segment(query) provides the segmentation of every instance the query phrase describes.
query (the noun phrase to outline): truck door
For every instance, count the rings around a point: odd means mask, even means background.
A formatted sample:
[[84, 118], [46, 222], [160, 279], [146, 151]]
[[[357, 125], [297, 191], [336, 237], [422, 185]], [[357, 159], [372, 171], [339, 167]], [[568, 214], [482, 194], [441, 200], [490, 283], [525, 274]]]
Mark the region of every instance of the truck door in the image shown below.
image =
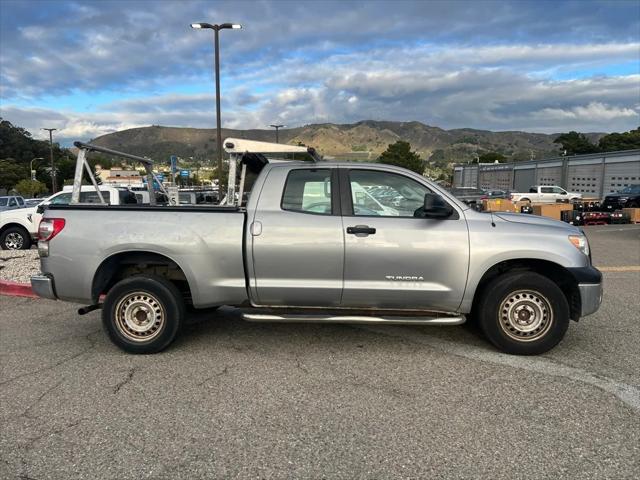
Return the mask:
[[252, 243], [252, 275], [251, 294], [253, 302], [262, 305], [289, 306], [339, 306], [341, 297], [343, 278], [344, 242], [342, 219], [340, 215], [336, 168], [292, 168], [286, 167], [273, 168], [269, 171], [260, 195], [253, 220], [249, 219], [249, 237]]
[[349, 307], [414, 309], [419, 308], [449, 311], [456, 310], [462, 300], [468, 271], [469, 247], [466, 221], [457, 210], [451, 218], [443, 220], [427, 219], [414, 216], [423, 205], [425, 193], [432, 192], [427, 186], [417, 180], [402, 174], [362, 167], [351, 169], [339, 169], [345, 233], [345, 264], [342, 306]]

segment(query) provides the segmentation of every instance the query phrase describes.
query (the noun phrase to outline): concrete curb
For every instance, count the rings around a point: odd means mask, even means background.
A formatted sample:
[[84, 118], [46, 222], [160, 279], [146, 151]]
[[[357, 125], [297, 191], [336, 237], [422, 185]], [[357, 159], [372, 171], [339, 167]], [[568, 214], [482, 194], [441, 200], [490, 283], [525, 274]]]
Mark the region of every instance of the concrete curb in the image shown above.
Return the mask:
[[33, 291], [30, 284], [8, 281], [4, 280], [0, 280], [0, 295], [11, 296], [25, 297], [34, 298], [39, 298]]

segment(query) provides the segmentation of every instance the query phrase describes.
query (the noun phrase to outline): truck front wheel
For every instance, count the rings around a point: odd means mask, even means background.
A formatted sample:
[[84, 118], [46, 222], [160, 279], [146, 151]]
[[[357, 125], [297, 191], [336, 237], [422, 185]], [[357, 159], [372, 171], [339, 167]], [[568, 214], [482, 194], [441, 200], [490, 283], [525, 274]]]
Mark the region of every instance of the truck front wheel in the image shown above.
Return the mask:
[[112, 341], [119, 347], [127, 352], [144, 354], [160, 352], [172, 343], [179, 331], [184, 319], [185, 309], [181, 294], [177, 287], [165, 278], [151, 275], [142, 275], [125, 279], [117, 283], [107, 294], [103, 305], [102, 316], [102, 322]]
[[544, 276], [531, 272], [514, 272], [499, 276], [487, 286], [479, 303], [478, 318], [480, 327], [491, 343], [506, 353], [524, 355], [540, 354], [549, 351], [561, 341], [568, 329], [570, 312], [567, 301], [563, 293], [555, 283]]
[[6, 229], [0, 236], [0, 247], [5, 250], [18, 250], [29, 249], [31, 246], [31, 238], [29, 232], [21, 226], [13, 226]]

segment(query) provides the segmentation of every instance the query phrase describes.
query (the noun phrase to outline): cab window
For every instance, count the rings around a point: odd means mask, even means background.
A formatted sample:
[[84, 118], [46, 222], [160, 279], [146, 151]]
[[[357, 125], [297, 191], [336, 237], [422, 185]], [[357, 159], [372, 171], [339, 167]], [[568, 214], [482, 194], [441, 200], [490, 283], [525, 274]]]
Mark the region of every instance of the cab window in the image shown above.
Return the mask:
[[71, 200], [71, 193], [69, 192], [65, 192], [67, 193], [62, 193], [52, 198], [49, 203], [52, 204], [69, 204]]
[[281, 208], [285, 210], [297, 212], [327, 215], [332, 215], [333, 205], [331, 191], [331, 173], [330, 169], [297, 169], [291, 171], [288, 175], [284, 190], [281, 204]]

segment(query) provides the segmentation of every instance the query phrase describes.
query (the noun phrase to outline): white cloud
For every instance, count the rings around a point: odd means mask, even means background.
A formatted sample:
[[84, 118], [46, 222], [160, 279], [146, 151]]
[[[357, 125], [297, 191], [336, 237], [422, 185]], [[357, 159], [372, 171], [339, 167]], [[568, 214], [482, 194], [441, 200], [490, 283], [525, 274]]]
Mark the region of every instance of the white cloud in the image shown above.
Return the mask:
[[[2, 16], [0, 51], [0, 88], [2, 116], [38, 135], [40, 126], [59, 126], [58, 138], [84, 139], [125, 128], [154, 124], [202, 127], [215, 126], [214, 103], [211, 93], [159, 95], [152, 93], [159, 85], [164, 92], [175, 86], [176, 90], [211, 83], [211, 34], [188, 29], [190, 21], [224, 17], [246, 24], [243, 31], [222, 33], [223, 125], [238, 128], [264, 128], [275, 121], [292, 126], [320, 122], [349, 122], [363, 119], [416, 120], [446, 128], [518, 129], [547, 132], [567, 130], [626, 130], [639, 124], [640, 75], [605, 76], [610, 67], [639, 62], [638, 18], [625, 5], [592, 3], [587, 10], [578, 2], [555, 5], [554, 18], [563, 18], [562, 29], [548, 15], [548, 8], [538, 2], [465, 3], [463, 9], [458, 2], [394, 2], [392, 9], [378, 2], [334, 2], [329, 9], [324, 2], [262, 2], [240, 9], [235, 2], [168, 2], [147, 2], [123, 6], [122, 2], [80, 3], [47, 3], [51, 19], [35, 25], [27, 3], [22, 13], [16, 9], [10, 23]], [[100, 105], [86, 114], [68, 108], [38, 109], [40, 95], [124, 91], [129, 99]]]

